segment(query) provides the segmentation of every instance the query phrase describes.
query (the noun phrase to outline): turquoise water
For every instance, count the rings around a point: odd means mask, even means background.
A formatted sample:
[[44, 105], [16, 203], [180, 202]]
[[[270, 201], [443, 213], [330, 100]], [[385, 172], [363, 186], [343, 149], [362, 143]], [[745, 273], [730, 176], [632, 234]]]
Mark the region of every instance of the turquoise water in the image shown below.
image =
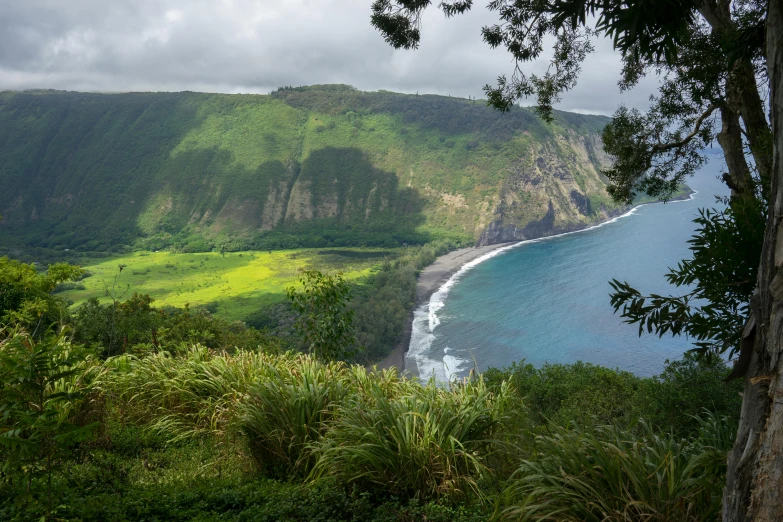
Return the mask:
[[468, 268], [434, 294], [431, 301], [416, 311], [411, 345], [406, 360], [406, 369], [425, 378], [434, 374], [440, 381], [465, 375], [473, 368], [504, 367], [521, 360], [536, 365], [582, 361], [630, 371], [643, 376], [660, 373], [667, 359], [679, 359], [691, 343], [684, 337], [638, 336], [638, 326], [623, 323], [609, 305], [610, 279], [626, 280], [642, 292], [675, 293], [663, 277], [668, 268], [689, 255], [687, 242], [695, 228], [692, 222], [699, 208], [718, 206], [714, 195], [727, 195], [727, 190], [717, 178], [719, 163], [715, 161], [687, 182], [697, 193], [688, 201], [640, 206], [627, 215], [595, 228], [571, 234], [529, 242], [507, 250]]

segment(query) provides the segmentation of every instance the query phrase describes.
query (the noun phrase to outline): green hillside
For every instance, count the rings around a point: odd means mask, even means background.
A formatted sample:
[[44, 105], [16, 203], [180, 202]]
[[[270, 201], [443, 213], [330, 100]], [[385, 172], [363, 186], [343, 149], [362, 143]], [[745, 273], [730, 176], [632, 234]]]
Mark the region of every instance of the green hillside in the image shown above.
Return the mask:
[[0, 242], [8, 251], [30, 249], [127, 252], [133, 248], [155, 250], [172, 247], [181, 252], [338, 246], [396, 246], [403, 243], [420, 243], [439, 237], [488, 242], [525, 237], [582, 226], [604, 217], [612, 207], [597, 169], [604, 160], [598, 134], [608, 118], [559, 113], [555, 123], [547, 126], [525, 108], [503, 115], [476, 101], [438, 96], [418, 96], [383, 92], [366, 93], [340, 85], [282, 89], [268, 96], [185, 93], [88, 94], [56, 91], [0, 92]]

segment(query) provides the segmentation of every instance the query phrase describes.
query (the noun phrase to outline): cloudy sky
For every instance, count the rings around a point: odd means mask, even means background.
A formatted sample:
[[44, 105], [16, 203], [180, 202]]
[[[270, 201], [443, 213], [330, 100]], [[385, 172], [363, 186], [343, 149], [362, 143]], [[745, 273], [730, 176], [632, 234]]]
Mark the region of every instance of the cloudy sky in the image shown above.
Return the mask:
[[[511, 59], [504, 50], [492, 50], [481, 41], [480, 27], [496, 22], [496, 16], [483, 7], [487, 2], [479, 0], [471, 13], [447, 21], [438, 9], [431, 9], [424, 18], [422, 43], [417, 51], [394, 51], [369, 24], [371, 0], [4, 0], [0, 1], [0, 89], [50, 88], [86, 91], [193, 91], [266, 93], [279, 86], [324, 83], [347, 83], [364, 90], [386, 90], [482, 97], [482, 86], [513, 70]], [[616, 85], [620, 68], [619, 59], [605, 40], [596, 43], [597, 51], [585, 64], [578, 88], [565, 96], [559, 109], [610, 115], [619, 103], [643, 108], [655, 86], [655, 79], [648, 79], [634, 91], [621, 95]], [[527, 67], [532, 71], [545, 69], [546, 59]]]

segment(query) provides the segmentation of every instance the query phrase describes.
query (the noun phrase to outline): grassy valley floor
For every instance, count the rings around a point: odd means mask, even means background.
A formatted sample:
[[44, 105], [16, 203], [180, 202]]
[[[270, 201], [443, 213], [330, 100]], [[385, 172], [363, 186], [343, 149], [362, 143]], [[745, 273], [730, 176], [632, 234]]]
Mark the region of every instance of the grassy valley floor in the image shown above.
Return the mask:
[[215, 252], [178, 254], [167, 252], [140, 252], [108, 258], [85, 260], [82, 265], [89, 273], [88, 277], [65, 288], [61, 295], [77, 306], [94, 297], [107, 301], [113, 295], [120, 299], [127, 299], [135, 292], [149, 295], [154, 298], [156, 306], [204, 306], [220, 317], [230, 320], [241, 320], [260, 309], [284, 300], [286, 288], [297, 283], [300, 268], [310, 268], [332, 273], [340, 270], [348, 281], [357, 281], [377, 270], [383, 260], [398, 257], [405, 249], [310, 249], [234, 252], [222, 254]]

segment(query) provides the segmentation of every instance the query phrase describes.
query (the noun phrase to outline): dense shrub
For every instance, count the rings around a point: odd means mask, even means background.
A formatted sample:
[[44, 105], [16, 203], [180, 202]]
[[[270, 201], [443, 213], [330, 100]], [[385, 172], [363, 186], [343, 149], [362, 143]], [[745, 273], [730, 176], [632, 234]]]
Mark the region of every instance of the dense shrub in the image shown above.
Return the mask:
[[536, 425], [565, 425], [575, 421], [581, 425], [610, 424], [629, 426], [642, 417], [658, 428], [684, 436], [697, 433], [701, 425], [692, 417], [704, 409], [729, 418], [738, 418], [741, 404], [741, 383], [737, 381], [727, 383], [723, 381], [729, 370], [722, 360], [715, 358], [698, 359], [694, 354], [686, 354], [681, 360], [668, 362], [662, 374], [651, 378], [641, 378], [630, 373], [579, 362], [571, 365], [553, 364], [537, 368], [525, 363], [515, 364], [505, 370], [489, 369], [484, 375], [490, 385], [496, 385], [508, 381], [529, 411], [524, 420]]
[[[439, 503], [376, 498], [327, 484], [301, 486], [269, 480], [248, 479], [201, 479], [162, 485], [142, 485], [126, 489], [122, 493], [102, 492], [84, 495], [71, 494], [65, 498], [64, 517], [89, 522], [193, 521], [238, 522], [404, 522], [426, 520], [430, 522], [485, 522], [490, 514], [479, 507], [455, 507]], [[0, 507], [0, 519], [12, 520], [7, 511]]]
[[390, 263], [384, 263], [381, 269], [363, 291], [358, 291], [352, 307], [355, 311], [354, 320], [357, 342], [363, 349], [362, 357], [364, 361], [375, 362], [386, 356], [402, 339], [409, 314], [415, 303], [416, 269], [411, 262], [401, 262], [394, 266]]
[[63, 263], [56, 263], [48, 266], [46, 272], [40, 273], [34, 264], [27, 264], [4, 257], [0, 257], [0, 326], [22, 326], [35, 335], [43, 335], [53, 323], [61, 323], [66, 314], [66, 303], [60, 298], [51, 294], [60, 284], [74, 281], [80, 278], [84, 272], [81, 268]]
[[233, 322], [214, 316], [205, 308], [176, 308], [162, 309], [151, 306], [154, 300], [148, 295], [134, 294], [125, 301], [116, 300], [102, 305], [97, 298], [92, 298], [75, 310], [72, 319], [76, 340], [81, 343], [93, 347], [105, 357], [127, 353], [141, 355], [157, 351], [169, 351], [173, 353], [197, 344], [216, 349], [239, 349], [277, 351], [278, 341], [238, 321]]
[[402, 342], [405, 332], [405, 325], [410, 313], [416, 302], [416, 284], [418, 272], [440, 256], [463, 245], [458, 241], [438, 240], [419, 247], [410, 248], [404, 255], [396, 259], [385, 261], [378, 272], [374, 274], [363, 288], [357, 288], [352, 306], [355, 311], [354, 320], [357, 342], [364, 349], [360, 361], [367, 363], [377, 362], [387, 356], [395, 346]]
[[644, 379], [638, 393], [636, 410], [653, 424], [661, 428], [682, 434], [693, 433], [702, 427], [692, 415], [703, 409], [731, 418], [738, 418], [742, 402], [742, 382], [738, 379], [728, 383], [723, 382], [730, 370], [721, 358], [715, 356], [699, 357], [691, 353], [686, 353], [682, 359], [668, 362], [661, 374], [651, 379]]
[[80, 416], [85, 399], [90, 392], [95, 376], [88, 351], [67, 341], [63, 332], [58, 335], [48, 334], [39, 340], [22, 330], [7, 332], [0, 328], [0, 463], [0, 488], [15, 492], [17, 496], [12, 499], [15, 508], [47, 519], [55, 515], [59, 493], [52, 485], [52, 477], [59, 468], [73, 456], [74, 449], [83, 441], [89, 439], [98, 426], [98, 422], [85, 422]]
[[574, 420], [581, 424], [621, 422], [634, 422], [638, 417], [634, 398], [642, 380], [628, 372], [621, 372], [594, 365], [579, 362], [571, 365], [554, 364], [536, 368], [529, 364], [513, 364], [509, 369], [502, 371], [491, 369], [485, 373], [488, 382], [498, 384], [508, 380], [522, 398], [530, 413], [530, 420], [536, 424], [548, 423], [565, 425]]

